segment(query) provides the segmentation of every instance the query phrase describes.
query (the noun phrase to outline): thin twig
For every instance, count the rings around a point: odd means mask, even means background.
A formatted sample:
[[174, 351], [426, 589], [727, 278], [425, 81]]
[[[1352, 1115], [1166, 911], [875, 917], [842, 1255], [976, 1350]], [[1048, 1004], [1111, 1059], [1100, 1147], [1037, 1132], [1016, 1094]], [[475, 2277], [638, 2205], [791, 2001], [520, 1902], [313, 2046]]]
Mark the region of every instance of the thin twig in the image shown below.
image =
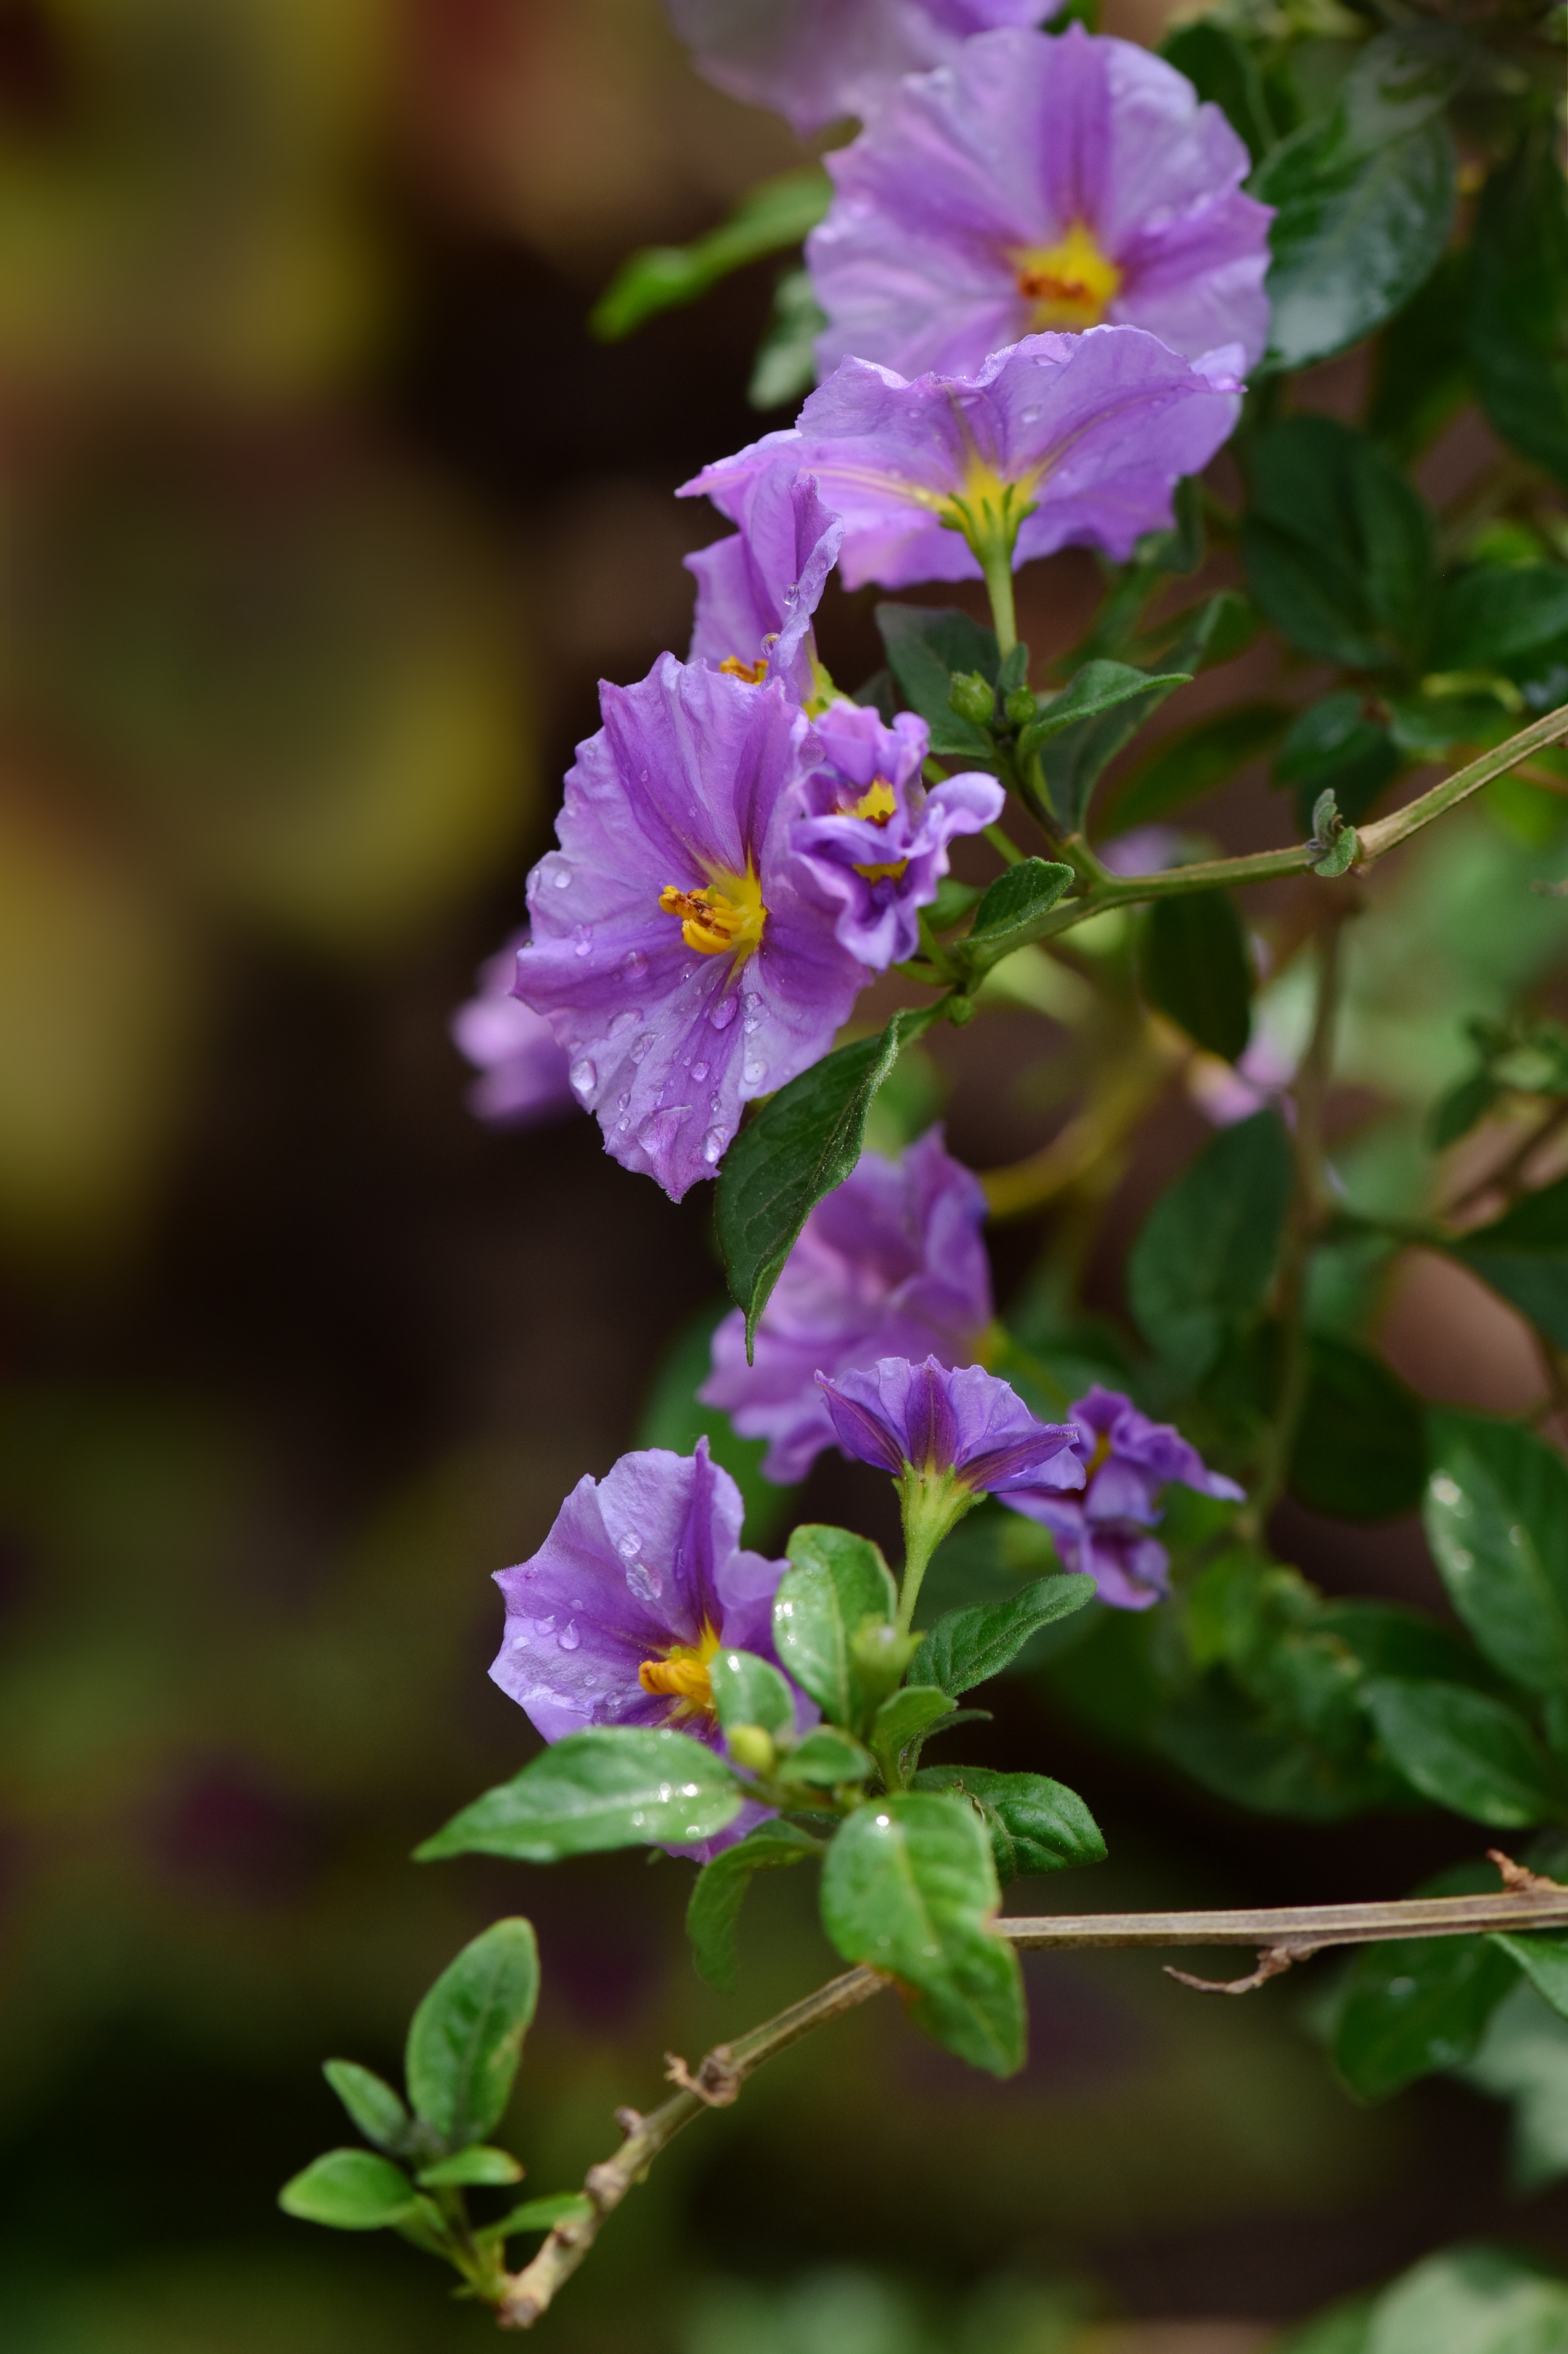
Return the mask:
[[1282, 1946], [1268, 1947], [1259, 1954], [1257, 1966], [1249, 1975], [1232, 1980], [1211, 1980], [1182, 1971], [1169, 1965], [1163, 1966], [1165, 1975], [1183, 1986], [1197, 1992], [1238, 1997], [1253, 1991], [1291, 1968], [1296, 1963], [1312, 1958], [1319, 1947]]
[[1510, 1199], [1520, 1190], [1523, 1175], [1535, 1152], [1568, 1122], [1568, 1098], [1552, 1104], [1499, 1163], [1467, 1187], [1446, 1205], [1441, 1214], [1449, 1221], [1493, 1192], [1501, 1192]]
[[[1150, 1948], [1206, 1945], [1254, 1946], [1262, 1956], [1258, 1971], [1224, 1989], [1240, 1992], [1323, 1947], [1404, 1938], [1568, 1926], [1568, 1887], [1544, 1880], [1491, 1851], [1508, 1887], [1499, 1894], [1406, 1900], [1389, 1903], [1245, 1910], [1002, 1918], [993, 1931], [1021, 1949]], [[748, 2077], [775, 2055], [894, 1983], [884, 1974], [863, 1967], [842, 1975], [757, 2029], [710, 2052], [694, 2071], [671, 2059], [683, 2088], [646, 2117], [624, 2108], [616, 2113], [626, 2137], [614, 2157], [589, 2168], [583, 2188], [594, 2211], [585, 2221], [556, 2226], [526, 2267], [508, 2277], [496, 2314], [501, 2326], [517, 2330], [532, 2326], [588, 2254], [603, 2223], [677, 2134], [709, 2108], [731, 2104]], [[1215, 1982], [1181, 1980], [1212, 1989]]]

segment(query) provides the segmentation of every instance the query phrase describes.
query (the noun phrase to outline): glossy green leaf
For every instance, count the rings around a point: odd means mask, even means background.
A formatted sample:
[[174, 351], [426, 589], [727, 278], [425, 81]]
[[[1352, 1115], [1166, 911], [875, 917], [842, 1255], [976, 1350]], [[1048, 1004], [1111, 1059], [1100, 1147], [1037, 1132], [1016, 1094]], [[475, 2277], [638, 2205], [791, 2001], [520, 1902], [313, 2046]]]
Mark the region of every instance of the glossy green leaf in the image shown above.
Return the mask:
[[1350, 1968], [1338, 2009], [1332, 2047], [1335, 2066], [1351, 2089], [1368, 2101], [1385, 2099], [1419, 2077], [1457, 2065], [1474, 2054], [1491, 2013], [1517, 1978], [1516, 1964], [1483, 1935], [1392, 1941], [1361, 1948]]
[[1233, 1063], [1245, 1049], [1251, 1033], [1254, 968], [1247, 938], [1234, 897], [1221, 888], [1156, 898], [1146, 913], [1139, 943], [1139, 977], [1144, 998], [1207, 1051]]
[[503, 2114], [521, 2060], [523, 2039], [536, 2006], [539, 1977], [536, 1940], [528, 1920], [514, 1916], [495, 1923], [470, 1943], [435, 1982], [418, 2007], [408, 2031], [405, 2071], [410, 2100], [418, 2115], [436, 2130], [450, 2151], [483, 2140]]
[[851, 1175], [860, 1157], [870, 1105], [904, 1046], [921, 1035], [936, 1017], [935, 1008], [896, 1013], [883, 1034], [838, 1048], [781, 1089], [741, 1131], [726, 1154], [716, 1190], [715, 1221], [731, 1295], [747, 1314], [748, 1351], [768, 1297], [812, 1207]]
[[1270, 114], [1257, 62], [1249, 48], [1232, 32], [1208, 18], [1179, 27], [1161, 44], [1160, 54], [1192, 82], [1201, 100], [1218, 104], [1246, 145], [1255, 165], [1275, 143], [1277, 134]]
[[279, 2194], [279, 2204], [284, 2211], [300, 2219], [343, 2230], [371, 2230], [396, 2226], [418, 2212], [419, 2203], [408, 2178], [387, 2159], [362, 2149], [344, 2148], [325, 2153], [289, 2181]]
[[747, 395], [749, 406], [760, 410], [795, 405], [810, 390], [816, 380], [815, 343], [829, 322], [816, 297], [810, 273], [803, 268], [787, 271], [776, 285], [769, 322], [755, 358]]
[[1433, 592], [1433, 544], [1430, 520], [1423, 504], [1391, 461], [1364, 436], [1328, 417], [1293, 414], [1261, 433], [1252, 453], [1252, 497], [1241, 538], [1253, 593], [1274, 626], [1303, 651], [1348, 667], [1372, 669], [1415, 658], [1425, 642]]
[[1545, 2000], [1560, 2014], [1568, 2019], [1568, 1932], [1493, 1933], [1493, 1942], [1510, 1956]]
[[994, 634], [957, 608], [919, 608], [882, 602], [874, 611], [894, 676], [909, 707], [928, 723], [932, 753], [988, 764], [995, 758], [992, 739], [983, 727], [959, 716], [952, 707], [951, 692], [954, 677], [976, 673], [994, 684], [1001, 665]]
[[522, 2179], [524, 2169], [514, 2156], [501, 2148], [479, 2145], [461, 2149], [456, 2154], [419, 2169], [416, 2179], [423, 2188], [475, 2187], [499, 2187], [510, 2185]]
[[1289, 1141], [1278, 1115], [1267, 1110], [1218, 1132], [1154, 1206], [1133, 1246], [1127, 1271], [1133, 1316], [1150, 1347], [1195, 1383], [1214, 1363], [1227, 1338], [1259, 1313], [1273, 1278], [1294, 1175]]
[[907, 1746], [942, 1719], [954, 1712], [954, 1702], [946, 1691], [936, 1686], [915, 1682], [891, 1694], [878, 1708], [872, 1725], [870, 1737], [878, 1753], [896, 1758]]
[[1568, 1683], [1568, 1469], [1552, 1447], [1523, 1427], [1450, 1412], [1436, 1412], [1429, 1420], [1432, 1465], [1425, 1510], [1427, 1538], [1455, 1608], [1489, 1659], [1526, 1689], [1549, 1691]]
[[1512, 160], [1491, 176], [1478, 206], [1467, 344], [1471, 373], [1489, 421], [1515, 448], [1568, 485], [1568, 208], [1552, 123], [1542, 118], [1526, 137]]
[[875, 1769], [875, 1760], [857, 1740], [831, 1725], [822, 1725], [805, 1735], [780, 1763], [780, 1778], [821, 1788], [832, 1788], [866, 1779]]
[[1265, 365], [1292, 370], [1344, 349], [1381, 325], [1414, 294], [1444, 253], [1456, 202], [1456, 159], [1443, 109], [1465, 66], [1467, 48], [1443, 27], [1382, 34], [1365, 45], [1327, 115], [1306, 123], [1270, 152], [1250, 184], [1252, 193], [1277, 209], [1270, 231], [1270, 339]]
[[[1145, 684], [1139, 689], [1124, 678], [1112, 705], [1060, 726], [1041, 743], [1036, 756], [1054, 820], [1072, 832], [1083, 828], [1093, 793], [1101, 775], [1150, 717], [1201, 667], [1229, 610], [1231, 602], [1224, 592], [1181, 615], [1158, 664], [1144, 671]], [[1089, 671], [1125, 671], [1126, 665], [1086, 663], [1077, 675], [1084, 678]]]
[[862, 1695], [854, 1671], [851, 1644], [863, 1622], [892, 1623], [896, 1611], [896, 1589], [879, 1550], [867, 1540], [833, 1527], [808, 1524], [793, 1532], [789, 1545], [789, 1566], [779, 1582], [773, 1606], [774, 1644], [785, 1671], [819, 1703], [832, 1723], [853, 1727], [859, 1718]]
[[1348, 1342], [1325, 1334], [1310, 1338], [1308, 1382], [1291, 1458], [1289, 1485], [1296, 1498], [1314, 1511], [1352, 1521], [1379, 1520], [1416, 1509], [1422, 1499], [1426, 1469], [1425, 1425], [1420, 1404], [1378, 1357]]
[[1383, 790], [1401, 768], [1400, 751], [1386, 724], [1367, 713], [1364, 696], [1340, 689], [1301, 710], [1287, 730], [1273, 765], [1274, 782], [1294, 788], [1297, 817], [1304, 833], [1311, 828], [1311, 811], [1322, 790], [1332, 790], [1340, 812], [1352, 824], [1364, 818]]
[[1446, 1245], [1449, 1253], [1523, 1312], [1559, 1348], [1568, 1348], [1568, 1176], [1523, 1197], [1489, 1225], [1473, 1229]]
[[721, 1649], [709, 1663], [710, 1686], [719, 1723], [726, 1733], [737, 1724], [759, 1725], [773, 1734], [793, 1723], [794, 1702], [788, 1683], [776, 1666], [751, 1653], [736, 1649]]
[[380, 2149], [398, 2153], [405, 2147], [411, 2126], [410, 2116], [398, 2093], [373, 2072], [349, 2061], [331, 2060], [323, 2063], [323, 2074], [361, 2134]]
[[1083, 1799], [1065, 1786], [1040, 1775], [1006, 1773], [978, 1766], [943, 1766], [923, 1768], [915, 1779], [917, 1790], [948, 1790], [967, 1799], [976, 1808], [991, 1840], [999, 1879], [1003, 1884], [1022, 1874], [1046, 1872], [1104, 1861], [1106, 1855], [1105, 1840]]
[[418, 1861], [431, 1861], [466, 1852], [489, 1852], [520, 1861], [547, 1863], [577, 1854], [628, 1846], [695, 1842], [711, 1837], [731, 1821], [742, 1804], [742, 1791], [729, 1769], [707, 1746], [675, 1730], [622, 1727], [595, 1728], [567, 1736], [546, 1749], [514, 1778], [481, 1796], [416, 1851]]
[[1047, 917], [1074, 880], [1074, 870], [1065, 864], [1031, 856], [1010, 868], [986, 890], [977, 908], [970, 932], [952, 948], [970, 981], [977, 981], [1006, 956], [1037, 938], [1044, 927]]
[[1107, 831], [1119, 834], [1167, 817], [1205, 793], [1230, 780], [1241, 769], [1274, 746], [1291, 717], [1286, 706], [1269, 701], [1244, 704], [1165, 738], [1148, 758], [1126, 776], [1116, 794], [1105, 822]]
[[481, 2246], [493, 2246], [516, 2233], [549, 2232], [560, 2225], [586, 2221], [594, 2211], [591, 2200], [580, 2191], [547, 2195], [521, 2203], [498, 2221], [474, 2231], [473, 2237]]
[[1449, 1683], [1379, 1678], [1368, 1681], [1363, 1694], [1384, 1750], [1413, 1786], [1436, 1803], [1495, 1828], [1516, 1828], [1542, 1820], [1557, 1811], [1559, 1804], [1544, 1755], [1526, 1720], [1515, 1709], [1484, 1693]]
[[711, 1860], [699, 1872], [689, 1901], [685, 1926], [697, 1972], [720, 1992], [733, 1992], [739, 1982], [735, 1926], [753, 1877], [759, 1871], [785, 1868], [825, 1852], [822, 1844], [807, 1832], [779, 1819], [759, 1823], [747, 1837]]
[[1082, 1608], [1096, 1597], [1095, 1580], [1077, 1573], [1038, 1579], [1012, 1598], [948, 1613], [925, 1637], [910, 1668], [911, 1683], [934, 1686], [955, 1698], [1006, 1669], [1039, 1629]]
[[1568, 566], [1545, 562], [1511, 565], [1474, 565], [1446, 585], [1439, 600], [1428, 657], [1429, 668], [1439, 673], [1489, 670], [1529, 653], [1568, 632]]
[[973, 1809], [951, 1793], [902, 1793], [868, 1804], [846, 1819], [829, 1850], [822, 1879], [822, 1918], [830, 1937], [844, 1959], [889, 1972], [912, 1992], [911, 2015], [940, 2044], [971, 2064], [1001, 2077], [1017, 2073], [1024, 2058], [1025, 2015], [1021, 1973], [1012, 1946], [990, 1932], [1001, 1896], [990, 1842]]
[[628, 258], [596, 304], [588, 321], [591, 332], [602, 341], [620, 340], [660, 312], [694, 302], [739, 267], [800, 242], [825, 214], [832, 196], [831, 182], [819, 166], [776, 175], [749, 190], [725, 222], [686, 246], [645, 248]]

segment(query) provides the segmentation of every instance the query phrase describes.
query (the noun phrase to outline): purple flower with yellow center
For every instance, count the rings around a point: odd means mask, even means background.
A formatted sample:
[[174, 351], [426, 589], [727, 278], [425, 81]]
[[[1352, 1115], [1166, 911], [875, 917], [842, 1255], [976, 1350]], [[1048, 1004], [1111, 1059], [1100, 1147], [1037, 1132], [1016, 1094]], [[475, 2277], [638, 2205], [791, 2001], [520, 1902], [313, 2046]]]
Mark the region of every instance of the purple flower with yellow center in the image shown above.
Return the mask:
[[942, 1538], [988, 1492], [1009, 1498], [1021, 1486], [1035, 1490], [1080, 1487], [1085, 1477], [1074, 1426], [1043, 1425], [1006, 1383], [977, 1365], [949, 1370], [931, 1356], [919, 1365], [899, 1358], [880, 1358], [872, 1367], [819, 1379], [840, 1446], [848, 1455], [890, 1471], [898, 1488], [905, 1528], [906, 1561], [900, 1604], [901, 1624], [908, 1628], [927, 1564]]
[[1094, 1575], [1101, 1600], [1121, 1609], [1144, 1609], [1162, 1598], [1169, 1589], [1169, 1554], [1148, 1532], [1163, 1517], [1156, 1500], [1163, 1486], [1174, 1481], [1217, 1499], [1241, 1502], [1245, 1492], [1231, 1479], [1208, 1469], [1198, 1453], [1172, 1426], [1153, 1423], [1126, 1396], [1097, 1385], [1070, 1409], [1077, 1433], [1072, 1447], [1086, 1473], [1083, 1494], [1068, 1497], [1024, 1483], [1005, 1492], [1006, 1503], [1048, 1528], [1066, 1568]]
[[792, 841], [824, 898], [835, 907], [834, 928], [841, 946], [876, 971], [914, 955], [919, 945], [918, 909], [932, 901], [948, 867], [948, 844], [956, 835], [978, 832], [1001, 818], [1005, 791], [993, 776], [965, 772], [927, 790], [921, 779], [928, 746], [928, 726], [914, 714], [900, 714], [886, 726], [875, 710], [839, 700], [821, 715], [805, 744], [804, 817], [796, 823]]
[[936, 1126], [895, 1161], [863, 1152], [850, 1178], [815, 1206], [789, 1255], [757, 1330], [754, 1363], [747, 1363], [744, 1315], [736, 1310], [717, 1327], [712, 1344], [712, 1373], [698, 1394], [704, 1403], [726, 1409], [737, 1433], [770, 1442], [762, 1466], [767, 1478], [784, 1486], [800, 1481], [835, 1435], [825, 1395], [814, 1378], [820, 1370], [835, 1377], [888, 1356], [966, 1363], [975, 1356], [993, 1312], [990, 1270], [982, 1235], [987, 1205], [977, 1179], [946, 1151], [941, 1128]]
[[450, 1024], [454, 1044], [481, 1075], [469, 1090], [467, 1101], [477, 1116], [496, 1126], [524, 1128], [551, 1121], [577, 1106], [568, 1075], [569, 1058], [556, 1041], [546, 1021], [514, 995], [518, 953], [529, 938], [523, 930], [481, 969], [476, 994], [457, 1010]]
[[814, 479], [787, 461], [757, 474], [739, 504], [739, 531], [683, 559], [699, 584], [689, 659], [707, 663], [751, 684], [778, 678], [793, 703], [806, 704], [820, 694], [811, 620], [839, 552], [842, 527], [822, 504]]
[[804, 136], [846, 115], [867, 115], [898, 78], [957, 55], [966, 38], [991, 27], [1034, 22], [1039, 14], [1039, 0], [669, 0], [672, 20], [706, 78], [732, 96], [776, 110]]
[[837, 188], [832, 208], [807, 242], [813, 288], [830, 322], [817, 346], [823, 375], [851, 352], [906, 374], [975, 372], [990, 354], [1033, 333], [1122, 323], [1142, 327], [1190, 359], [1239, 342], [1250, 365], [1266, 344], [1269, 208], [1241, 192], [1251, 165], [1246, 148], [1216, 104], [1202, 103], [1182, 74], [1131, 42], [1089, 35], [1075, 23], [1059, 37], [1021, 28], [993, 31], [968, 42], [949, 68], [901, 82], [858, 139], [825, 159]]
[[600, 686], [603, 729], [579, 748], [556, 827], [559, 846], [529, 876], [532, 938], [518, 958], [516, 994], [551, 1022], [578, 1100], [598, 1114], [609, 1152], [629, 1167], [650, 1173], [677, 1200], [697, 1179], [713, 1177], [749, 1098], [779, 1087], [825, 1054], [867, 974], [838, 941], [789, 840], [799, 808], [800, 747], [808, 724], [777, 684], [758, 686], [665, 654], [635, 687]]
[[927, 375], [911, 381], [884, 366], [850, 357], [805, 402], [798, 422], [709, 467], [684, 489], [707, 494], [729, 515], [739, 512], [758, 474], [787, 456], [816, 477], [823, 501], [844, 523], [840, 569], [852, 589], [874, 578], [894, 588], [929, 579], [983, 578], [1011, 610], [1011, 567], [1072, 544], [1094, 545], [1121, 561], [1143, 532], [1171, 525], [1174, 483], [1205, 465], [1232, 430], [1239, 409], [1238, 345], [1192, 364], [1139, 328], [1103, 325], [1081, 334], [1037, 334], [991, 355], [971, 376]]

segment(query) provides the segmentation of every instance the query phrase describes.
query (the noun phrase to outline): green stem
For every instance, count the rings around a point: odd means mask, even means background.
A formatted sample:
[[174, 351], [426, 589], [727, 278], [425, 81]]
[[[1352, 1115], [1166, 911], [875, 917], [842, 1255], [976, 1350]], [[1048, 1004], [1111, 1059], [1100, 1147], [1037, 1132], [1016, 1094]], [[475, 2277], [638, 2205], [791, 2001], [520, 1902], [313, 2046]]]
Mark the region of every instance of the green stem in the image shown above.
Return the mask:
[[1001, 534], [975, 548], [988, 592], [1000, 656], [1004, 660], [1017, 643], [1017, 636], [1012, 559], [1012, 539], [1002, 545]]
[[998, 853], [1009, 866], [1022, 863], [1025, 856], [1012, 842], [1000, 825], [993, 823], [983, 828], [983, 837]]

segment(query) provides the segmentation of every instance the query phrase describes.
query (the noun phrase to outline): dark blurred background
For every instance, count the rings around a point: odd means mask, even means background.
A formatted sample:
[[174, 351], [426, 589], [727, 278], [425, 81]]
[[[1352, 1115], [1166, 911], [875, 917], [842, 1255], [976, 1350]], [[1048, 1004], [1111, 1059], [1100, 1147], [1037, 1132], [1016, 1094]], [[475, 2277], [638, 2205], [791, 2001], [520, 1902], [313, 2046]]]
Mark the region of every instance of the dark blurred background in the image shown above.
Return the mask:
[[[484, 1676], [500, 1620], [488, 1574], [536, 1545], [567, 1487], [627, 1447], [670, 1337], [720, 1294], [701, 1192], [678, 1208], [608, 1161], [588, 1120], [503, 1137], [470, 1116], [449, 1016], [512, 927], [600, 674], [632, 679], [689, 627], [684, 552], [715, 531], [673, 487], [760, 429], [743, 395], [777, 270], [763, 264], [613, 349], [587, 336], [590, 300], [629, 247], [699, 232], [753, 179], [800, 159], [788, 131], [700, 83], [645, 0], [0, 0], [0, 2344], [26, 2354], [407, 2354], [482, 2344], [492, 2326], [401, 2243], [314, 2233], [274, 2211], [279, 2182], [345, 2130], [317, 2069], [334, 2052], [394, 2072], [408, 2010], [460, 1942], [501, 1910], [538, 1923], [546, 1990], [509, 2135], [542, 2194], [609, 2147], [617, 2103], [652, 2104], [664, 2050], [698, 2051], [814, 1983], [830, 1966], [804, 1885], [759, 1886], [734, 2002], [700, 1988], [680, 1935], [687, 1868], [614, 1858], [557, 1874], [408, 1861], [414, 1842], [532, 1750], [532, 1733]], [[1144, 1956], [1037, 1963], [1030, 2070], [1005, 2087], [967, 2076], [881, 2006], [794, 2054], [662, 2160], [540, 2334], [572, 2353], [1247, 2354], [1281, 2321], [1477, 2228], [1568, 2254], [1568, 2194], [1508, 2192], [1502, 2110], [1446, 2083], [1365, 2115], [1330, 2083], [1294, 1983], [1234, 2007], [1181, 1994]], [[1310, 1828], [1236, 1815], [1098, 1745], [1039, 1693], [1010, 1685], [983, 1742], [1086, 1790], [1114, 1856], [1092, 1882], [1024, 1884], [1013, 1907], [1389, 1895], [1477, 1841], [1435, 1816]], [[1436, 1261], [1403, 1277], [1385, 1345], [1421, 1387], [1508, 1406], [1534, 1362], [1503, 1310]], [[1458, 1010], [1489, 1010], [1540, 947], [1420, 961], [1396, 922], [1360, 1081], [1395, 1107], [1417, 1017], [1440, 1073]], [[982, 1165], [1048, 1137], [1062, 1108], [1016, 1083], [1018, 1012], [981, 1022], [949, 1114], [954, 1149]], [[1354, 1535], [1298, 1515], [1286, 1540], [1322, 1583], [1436, 1598], [1414, 1526]], [[1202, 1128], [1183, 1098], [1153, 1123], [1114, 1208], [1099, 1288], [1113, 1307], [1116, 1246]], [[1063, 644], [1094, 585], [1086, 558], [1065, 557], [1031, 589], [1030, 634]], [[822, 622], [829, 663], [852, 682], [876, 662], [866, 599], [836, 599]], [[1221, 795], [1203, 818], [1239, 848], [1275, 836], [1284, 813], [1253, 788]], [[807, 1491], [812, 1516], [881, 1512], [872, 1475], [841, 1465]], [[999, 1238], [1000, 1279], [1022, 1279], [1029, 1231]]]

